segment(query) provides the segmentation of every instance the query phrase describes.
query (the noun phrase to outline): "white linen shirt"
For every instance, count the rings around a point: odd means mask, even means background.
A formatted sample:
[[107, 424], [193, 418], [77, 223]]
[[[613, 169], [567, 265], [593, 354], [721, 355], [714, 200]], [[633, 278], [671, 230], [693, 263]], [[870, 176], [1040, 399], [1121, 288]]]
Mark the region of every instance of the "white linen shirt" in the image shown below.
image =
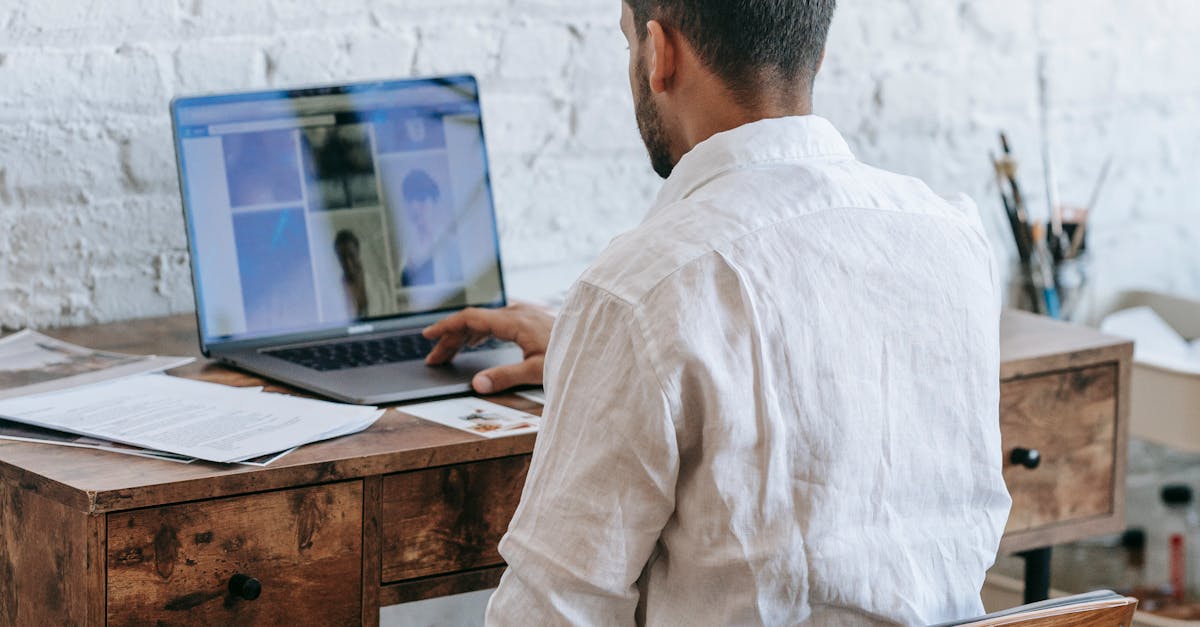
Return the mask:
[[967, 199], [953, 205], [917, 181], [856, 162], [844, 140], [826, 120], [810, 116], [759, 121], [712, 137], [683, 157], [642, 225], [615, 240], [573, 288], [552, 333], [545, 371], [548, 404], [520, 505], [499, 548], [509, 567], [488, 607], [489, 625], [833, 625], [926, 624], [983, 614], [979, 589], [995, 556], [1011, 502], [1002, 479], [999, 424], [999, 309], [992, 258], [976, 209]]

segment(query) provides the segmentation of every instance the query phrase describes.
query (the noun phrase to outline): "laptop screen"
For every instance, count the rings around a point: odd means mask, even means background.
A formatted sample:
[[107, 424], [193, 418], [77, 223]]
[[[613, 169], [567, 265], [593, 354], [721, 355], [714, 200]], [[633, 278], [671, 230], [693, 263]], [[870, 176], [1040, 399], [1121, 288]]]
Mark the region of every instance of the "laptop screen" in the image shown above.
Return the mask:
[[466, 306], [502, 306], [504, 301], [497, 236], [476, 80], [466, 76], [177, 99], [172, 108], [201, 333], [204, 345], [360, 326], [363, 322], [459, 309]]

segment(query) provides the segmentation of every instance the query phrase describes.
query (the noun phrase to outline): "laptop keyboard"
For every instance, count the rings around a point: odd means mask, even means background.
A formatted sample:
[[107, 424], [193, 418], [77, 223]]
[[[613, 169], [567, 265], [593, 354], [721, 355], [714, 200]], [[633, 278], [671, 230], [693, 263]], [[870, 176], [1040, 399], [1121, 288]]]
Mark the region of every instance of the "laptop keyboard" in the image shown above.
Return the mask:
[[[325, 372], [423, 359], [436, 344], [419, 334], [411, 334], [353, 341], [265, 351], [265, 354], [315, 370]], [[505, 343], [492, 339], [477, 347], [464, 347], [461, 352], [465, 353], [502, 347]]]

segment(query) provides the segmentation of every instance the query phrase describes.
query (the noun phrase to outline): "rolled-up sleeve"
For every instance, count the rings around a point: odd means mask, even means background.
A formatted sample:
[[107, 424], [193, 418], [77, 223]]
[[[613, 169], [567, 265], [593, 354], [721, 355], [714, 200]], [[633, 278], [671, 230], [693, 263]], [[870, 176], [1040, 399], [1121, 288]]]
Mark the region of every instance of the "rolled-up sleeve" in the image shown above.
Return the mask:
[[547, 356], [546, 383], [548, 401], [521, 503], [499, 548], [509, 567], [488, 606], [487, 625], [633, 625], [638, 601], [638, 581], [674, 509], [679, 457], [672, 407], [655, 372], [651, 345], [645, 338], [634, 307], [617, 296], [583, 282], [575, 287], [557, 322]]

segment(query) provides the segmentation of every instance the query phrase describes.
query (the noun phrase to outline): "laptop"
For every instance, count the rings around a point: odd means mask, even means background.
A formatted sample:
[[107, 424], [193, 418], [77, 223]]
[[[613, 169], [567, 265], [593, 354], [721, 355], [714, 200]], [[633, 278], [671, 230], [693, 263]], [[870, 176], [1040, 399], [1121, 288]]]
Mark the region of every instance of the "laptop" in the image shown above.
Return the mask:
[[427, 367], [423, 361], [431, 346], [419, 333], [428, 325], [466, 307], [500, 308], [506, 303], [477, 81], [466, 75], [177, 98], [171, 108], [202, 352], [218, 361], [339, 400], [359, 404], [378, 404], [467, 392], [474, 374], [489, 367], [518, 361], [523, 357], [516, 345], [491, 342], [466, 350], [448, 367]]

